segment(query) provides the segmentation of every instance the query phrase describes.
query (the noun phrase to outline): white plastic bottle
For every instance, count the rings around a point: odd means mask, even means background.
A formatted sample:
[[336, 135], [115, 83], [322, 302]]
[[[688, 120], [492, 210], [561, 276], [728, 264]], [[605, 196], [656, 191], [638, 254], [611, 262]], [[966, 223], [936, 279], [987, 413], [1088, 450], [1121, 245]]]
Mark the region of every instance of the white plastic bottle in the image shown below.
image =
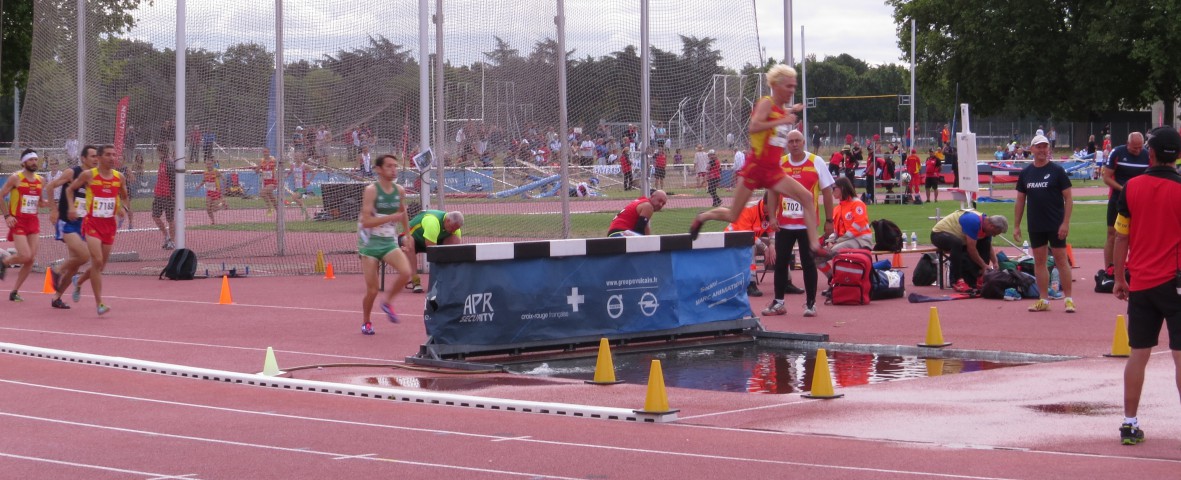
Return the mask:
[[1022, 251], [1024, 256], [1029, 256], [1030, 254], [1030, 245], [1028, 241], [1029, 240], [1024, 240], [1022, 246]]
[[910, 245], [912, 250], [917, 249], [917, 237], [916, 233], [912, 231], [911, 235], [910, 236]]

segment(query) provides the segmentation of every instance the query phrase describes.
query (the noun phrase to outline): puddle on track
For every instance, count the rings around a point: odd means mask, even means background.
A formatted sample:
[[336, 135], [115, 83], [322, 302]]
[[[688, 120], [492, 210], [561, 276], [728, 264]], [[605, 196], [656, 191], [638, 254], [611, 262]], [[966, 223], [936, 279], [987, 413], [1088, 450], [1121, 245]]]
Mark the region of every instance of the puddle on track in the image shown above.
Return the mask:
[[[815, 360], [815, 351], [787, 350], [748, 343], [637, 353], [613, 354], [617, 379], [636, 384], [647, 384], [651, 360], [660, 360], [666, 386], [716, 391], [779, 394], [806, 392], [810, 388]], [[1028, 364], [950, 358], [936, 359], [857, 352], [828, 351], [828, 360], [835, 387], [845, 387], [890, 381], [981, 371]], [[513, 365], [508, 369], [514, 373], [535, 376], [585, 380], [593, 379], [596, 357]]]

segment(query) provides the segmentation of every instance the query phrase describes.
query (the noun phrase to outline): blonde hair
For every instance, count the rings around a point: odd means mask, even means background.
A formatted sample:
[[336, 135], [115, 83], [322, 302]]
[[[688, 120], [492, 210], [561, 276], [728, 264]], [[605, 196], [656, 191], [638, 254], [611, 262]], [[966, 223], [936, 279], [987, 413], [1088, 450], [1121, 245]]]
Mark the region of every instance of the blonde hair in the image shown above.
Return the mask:
[[766, 75], [767, 82], [769, 86], [778, 83], [786, 78], [794, 78], [798, 75], [795, 69], [785, 64], [777, 64], [769, 69]]

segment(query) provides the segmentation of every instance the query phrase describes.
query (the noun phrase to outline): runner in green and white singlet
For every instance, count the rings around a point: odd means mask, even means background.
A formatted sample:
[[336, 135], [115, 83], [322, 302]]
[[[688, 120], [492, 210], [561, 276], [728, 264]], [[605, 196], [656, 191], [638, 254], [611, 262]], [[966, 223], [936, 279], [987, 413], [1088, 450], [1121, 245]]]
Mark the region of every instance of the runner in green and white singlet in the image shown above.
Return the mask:
[[[375, 164], [378, 181], [364, 188], [359, 222], [358, 245], [366, 286], [366, 293], [362, 303], [363, 317], [362, 333], [368, 335], [375, 334], [369, 319], [378, 290], [378, 273], [383, 263], [390, 265], [397, 274], [392, 285], [402, 285], [410, 279], [410, 264], [404, 252], [398, 246], [398, 224], [402, 226], [403, 233], [409, 229], [404, 200], [404, 190], [394, 182], [397, 174], [396, 156], [387, 154], [378, 158]], [[398, 323], [398, 318], [393, 307], [393, 299], [401, 289], [389, 288], [381, 308], [391, 322]]]

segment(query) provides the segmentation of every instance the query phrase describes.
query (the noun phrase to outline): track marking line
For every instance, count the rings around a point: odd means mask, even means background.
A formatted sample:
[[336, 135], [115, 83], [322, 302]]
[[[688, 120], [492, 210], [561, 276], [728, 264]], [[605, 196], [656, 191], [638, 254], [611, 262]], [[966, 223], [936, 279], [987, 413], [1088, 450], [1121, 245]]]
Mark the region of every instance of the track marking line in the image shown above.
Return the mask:
[[[6, 330], [31, 333], [51, 334], [117, 340], [121, 340], [201, 347], [205, 347], [265, 352], [266, 348], [249, 347], [176, 341], [140, 338], [77, 333], [61, 331], [41, 330], [10, 327], [0, 327], [0, 330]], [[276, 353], [292, 354], [323, 357], [386, 362], [402, 364], [406, 362], [399, 360], [365, 357], [285, 350], [276, 350]]]
[[[303, 307], [279, 305], [250, 304], [236, 303], [229, 305], [222, 305], [218, 302], [157, 298], [133, 297], [116, 296], [106, 295], [105, 298], [125, 300], [188, 304], [201, 305], [213, 305], [224, 306], [274, 309], [322, 312], [356, 314], [363, 313], [359, 310], [351, 310], [335, 309], [312, 307]], [[408, 317], [423, 318], [422, 314], [408, 314], [399, 313], [399, 317], [404, 316]], [[30, 292], [30, 294], [40, 294], [40, 292]]]
[[[353, 421], [238, 409], [122, 395], [0, 379], [0, 383], [4, 383], [67, 392], [128, 400], [226, 412], [270, 417], [385, 429], [441, 434], [497, 440], [511, 440], [548, 445], [679, 457], [817, 468], [844, 471], [870, 472], [974, 480], [1011, 480], [1004, 477], [988, 477], [952, 474], [813, 463], [670, 451], [562, 441], [543, 440], [534, 438], [508, 437], [476, 433]], [[1163, 461], [1173, 463], [1181, 463], [1177, 460], [1123, 457], [1119, 456], [1042, 451], [1036, 450], [1015, 450], [1022, 453], [1061, 455], [1136, 461]], [[703, 427], [743, 433], [774, 434], [796, 436], [803, 435], [778, 432], [712, 427]], [[907, 443], [923, 446], [940, 446], [935, 444], [926, 444], [885, 440], [832, 437], [838, 439], [876, 443]], [[703, 428], [698, 426], [675, 424], [668, 424], [672, 426]], [[1, 412], [0, 415], [14, 415]], [[402, 461], [379, 459], [385, 461]]]
[[532, 438], [532, 436], [520, 436], [518, 437], [514, 437], [500, 438], [492, 440], [492, 442], [512, 441], [515, 440], [524, 440]]
[[[380, 460], [413, 465], [475, 472], [500, 474], [533, 478], [548, 478], [564, 480], [579, 480], [577, 478], [481, 468], [425, 462], [421, 462], [373, 457], [374, 454], [358, 455], [352, 455], [314, 450], [284, 447], [203, 437], [189, 436], [110, 426], [31, 416], [5, 412], [0, 412], [2, 416], [66, 425], [150, 436], [209, 443], [239, 447], [246, 447], [294, 453], [302, 453], [323, 456], [329, 456], [335, 459], [344, 458], [351, 458], [359, 460]], [[154, 474], [145, 474], [160, 478], [172, 478], [181, 479], [186, 477], [165, 476]]]
[[145, 476], [149, 480], [164, 479], [193, 480], [196, 474], [188, 474], [179, 476], [146, 472], [102, 466], [98, 465], [64, 461], [38, 457], [32, 457], [0, 452], [0, 457], [4, 457], [44, 463], [112, 472]]
[[356, 459], [360, 459], [364, 458], [367, 459], [371, 457], [375, 457], [378, 455], [375, 453], [371, 453], [367, 454], [355, 455], [345, 456], [341, 456], [333, 458], [333, 460]]

